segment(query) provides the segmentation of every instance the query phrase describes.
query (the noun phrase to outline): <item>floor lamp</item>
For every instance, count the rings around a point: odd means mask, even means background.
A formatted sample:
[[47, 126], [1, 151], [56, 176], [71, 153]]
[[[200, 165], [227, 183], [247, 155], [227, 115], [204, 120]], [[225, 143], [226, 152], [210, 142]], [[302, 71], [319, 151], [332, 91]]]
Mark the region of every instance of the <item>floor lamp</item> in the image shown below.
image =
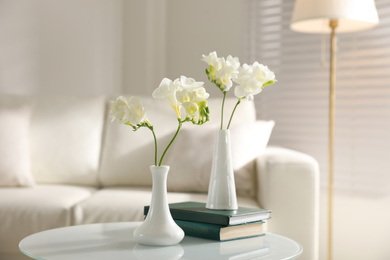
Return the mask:
[[333, 157], [335, 104], [335, 91], [336, 33], [342, 33], [359, 31], [372, 28], [379, 22], [374, 0], [296, 0], [292, 17], [291, 28], [292, 30], [305, 33], [330, 33], [330, 66], [329, 113], [329, 181], [328, 186], [329, 190], [328, 207], [328, 259], [332, 259], [332, 234], [333, 202]]

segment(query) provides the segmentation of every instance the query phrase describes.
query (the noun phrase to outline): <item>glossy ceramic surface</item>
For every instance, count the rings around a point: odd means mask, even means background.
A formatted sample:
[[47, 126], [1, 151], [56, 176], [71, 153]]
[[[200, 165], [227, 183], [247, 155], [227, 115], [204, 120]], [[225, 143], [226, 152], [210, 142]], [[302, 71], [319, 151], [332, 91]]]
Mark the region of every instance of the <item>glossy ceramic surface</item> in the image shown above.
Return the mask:
[[150, 167], [153, 181], [152, 195], [149, 213], [148, 213], [146, 218], [142, 224], [134, 230], [133, 235], [136, 242], [146, 245], [161, 246], [169, 246], [177, 244], [184, 238], [184, 231], [176, 224], [171, 215], [168, 204], [167, 195], [167, 178], [169, 170], [169, 166], [153, 166]]
[[211, 174], [210, 178], [206, 208], [210, 209], [223, 210], [234, 210], [238, 208], [235, 183], [234, 176], [233, 164], [231, 152], [230, 130], [219, 130], [217, 136], [214, 150]]

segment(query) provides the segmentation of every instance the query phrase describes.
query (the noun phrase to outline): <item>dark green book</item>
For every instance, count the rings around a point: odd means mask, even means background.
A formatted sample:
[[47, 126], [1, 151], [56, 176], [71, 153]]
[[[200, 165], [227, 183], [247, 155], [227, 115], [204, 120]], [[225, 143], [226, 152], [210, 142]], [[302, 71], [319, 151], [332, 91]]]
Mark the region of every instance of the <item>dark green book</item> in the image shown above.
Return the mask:
[[[175, 203], [169, 204], [170, 211], [172, 216], [175, 220], [180, 220], [191, 221], [214, 224], [223, 225], [223, 226], [236, 225], [264, 220], [268, 219], [271, 212], [271, 210], [256, 208], [252, 208], [240, 207], [236, 210], [214, 210], [206, 209], [206, 204], [199, 202], [185, 202]], [[150, 206], [145, 206], [144, 211], [144, 215], [146, 216]]]
[[262, 221], [239, 225], [229, 226], [225, 226], [213, 224], [197, 222], [178, 220], [174, 220], [183, 230], [186, 236], [191, 236], [209, 239], [221, 241], [226, 241], [246, 238], [264, 235], [264, 231], [263, 226], [264, 222]]

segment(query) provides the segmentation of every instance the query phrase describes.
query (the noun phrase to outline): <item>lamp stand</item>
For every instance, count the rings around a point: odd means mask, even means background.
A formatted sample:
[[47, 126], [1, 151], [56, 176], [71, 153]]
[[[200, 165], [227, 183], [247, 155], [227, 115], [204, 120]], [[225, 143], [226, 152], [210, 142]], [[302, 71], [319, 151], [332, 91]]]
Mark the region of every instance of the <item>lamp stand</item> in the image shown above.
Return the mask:
[[336, 35], [335, 30], [338, 25], [338, 20], [330, 20], [329, 25], [331, 29], [330, 50], [330, 81], [329, 104], [329, 166], [328, 164], [329, 169], [328, 200], [329, 205], [328, 214], [328, 260], [332, 260], [332, 236], [333, 202], [333, 154], [334, 146], [333, 148], [334, 140], [334, 129], [335, 107], [335, 70], [336, 56]]

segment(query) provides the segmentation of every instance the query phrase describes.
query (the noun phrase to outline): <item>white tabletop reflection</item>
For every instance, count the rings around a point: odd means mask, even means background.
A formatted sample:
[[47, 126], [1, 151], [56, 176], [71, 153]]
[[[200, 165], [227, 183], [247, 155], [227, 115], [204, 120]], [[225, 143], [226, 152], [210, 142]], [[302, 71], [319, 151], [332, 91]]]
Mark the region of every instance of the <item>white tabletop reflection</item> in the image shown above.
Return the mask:
[[133, 231], [141, 222], [119, 222], [117, 223], [106, 223], [74, 226], [49, 230], [34, 234], [25, 238], [20, 242], [19, 247], [22, 252], [33, 259], [58, 260], [70, 260], [93, 259], [97, 260], [128, 259], [151, 260], [159, 259], [163, 260], [190, 259], [211, 259], [215, 260], [222, 259], [230, 259], [234, 260], [243, 259], [258, 259], [265, 260], [294, 259], [300, 256], [302, 252], [302, 246], [293, 240], [273, 233], [268, 233], [264, 236], [223, 242], [186, 236], [181, 243], [174, 246], [162, 247], [147, 246], [135, 243], [132, 236]]

